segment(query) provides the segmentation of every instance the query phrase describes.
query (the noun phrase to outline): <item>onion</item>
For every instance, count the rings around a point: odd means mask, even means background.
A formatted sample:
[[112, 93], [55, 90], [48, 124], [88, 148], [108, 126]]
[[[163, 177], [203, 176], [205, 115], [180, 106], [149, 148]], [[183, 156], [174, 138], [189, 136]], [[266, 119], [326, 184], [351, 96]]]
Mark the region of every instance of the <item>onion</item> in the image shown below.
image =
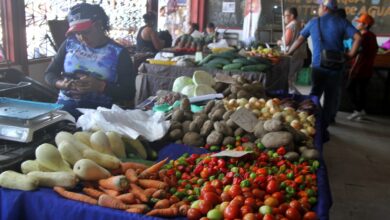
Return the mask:
[[295, 120], [291, 121], [290, 125], [297, 130], [301, 129], [301, 127], [302, 127], [300, 123], [297, 119], [293, 119]]
[[251, 97], [248, 102], [251, 104], [253, 104], [259, 100], [255, 97]]
[[315, 135], [316, 130], [315, 132], [315, 130], [316, 129], [310, 126], [309, 125], [306, 129], [307, 133], [311, 136]]
[[247, 109], [251, 109], [251, 105], [248, 103], [247, 103], [243, 106]]

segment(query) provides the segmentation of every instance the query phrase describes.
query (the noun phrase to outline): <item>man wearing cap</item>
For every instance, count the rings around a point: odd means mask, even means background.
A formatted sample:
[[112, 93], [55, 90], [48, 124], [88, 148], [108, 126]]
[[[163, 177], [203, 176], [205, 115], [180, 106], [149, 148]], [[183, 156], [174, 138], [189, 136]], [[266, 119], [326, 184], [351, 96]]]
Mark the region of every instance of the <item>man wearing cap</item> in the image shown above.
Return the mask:
[[[329, 135], [327, 128], [330, 122], [332, 113], [337, 107], [337, 96], [339, 96], [339, 87], [341, 82], [343, 71], [343, 66], [339, 69], [332, 69], [321, 67], [321, 52], [323, 49], [341, 52], [344, 52], [343, 41], [345, 36], [353, 39], [354, 41], [351, 49], [345, 56], [350, 59], [356, 55], [361, 40], [361, 36], [358, 31], [354, 28], [350, 22], [336, 15], [337, 4], [337, 0], [320, 0], [318, 2], [319, 6], [318, 17], [311, 19], [301, 32], [299, 37], [290, 48], [287, 54], [291, 55], [310, 35], [313, 42], [312, 71], [312, 88], [310, 94], [320, 97], [324, 94], [324, 99], [322, 119], [323, 123], [323, 141], [325, 142], [329, 140]], [[322, 42], [320, 39], [320, 32], [322, 37]]]
[[82, 114], [75, 108], [96, 108], [100, 106], [110, 108], [114, 102], [130, 101], [134, 97], [135, 89], [135, 75], [132, 71], [132, 64], [129, 52], [123, 47], [118, 44], [108, 37], [107, 33], [109, 29], [109, 18], [100, 6], [85, 3], [81, 3], [71, 8], [67, 18], [69, 23], [69, 28], [66, 34], [67, 38], [60, 48], [53, 60], [45, 72], [45, 81], [50, 85], [60, 90], [57, 103], [65, 105], [63, 109], [67, 111], [77, 118]]
[[349, 80], [347, 85], [347, 89], [349, 93], [354, 109], [353, 113], [346, 118], [352, 120], [356, 119], [360, 120], [366, 115], [365, 111], [366, 91], [369, 81], [373, 74], [373, 70], [374, 60], [378, 50], [378, 45], [376, 39], [376, 35], [369, 30], [374, 23], [374, 19], [368, 14], [364, 13], [359, 18], [355, 20], [357, 23], [357, 28], [360, 32], [362, 36], [362, 41], [361, 46], [359, 52], [357, 56], [354, 60], [349, 75]]

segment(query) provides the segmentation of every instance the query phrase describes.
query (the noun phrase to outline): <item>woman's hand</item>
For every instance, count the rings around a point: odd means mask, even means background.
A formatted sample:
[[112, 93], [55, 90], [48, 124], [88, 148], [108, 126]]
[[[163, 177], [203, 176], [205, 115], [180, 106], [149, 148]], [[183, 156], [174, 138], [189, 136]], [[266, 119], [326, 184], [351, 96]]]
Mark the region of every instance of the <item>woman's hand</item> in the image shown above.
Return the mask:
[[80, 77], [80, 79], [74, 81], [75, 87], [76, 90], [82, 94], [84, 93], [95, 92], [103, 92], [105, 88], [106, 83], [102, 80], [100, 80], [92, 76], [86, 75], [84, 75]]
[[74, 80], [72, 79], [65, 78], [63, 79], [57, 80], [56, 83], [56, 88], [63, 90], [70, 90], [74, 89]]

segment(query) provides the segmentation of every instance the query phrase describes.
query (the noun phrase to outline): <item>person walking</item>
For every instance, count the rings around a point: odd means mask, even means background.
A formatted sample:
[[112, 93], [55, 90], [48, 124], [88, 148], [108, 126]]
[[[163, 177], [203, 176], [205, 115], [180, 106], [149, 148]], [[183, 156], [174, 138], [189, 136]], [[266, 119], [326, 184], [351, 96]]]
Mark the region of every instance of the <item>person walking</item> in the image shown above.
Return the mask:
[[359, 18], [355, 20], [357, 23], [357, 28], [360, 32], [362, 36], [362, 41], [361, 46], [359, 52], [357, 56], [353, 61], [352, 67], [350, 71], [347, 86], [347, 90], [350, 96], [353, 106], [354, 110], [352, 114], [347, 117], [348, 120], [361, 119], [366, 115], [365, 109], [366, 99], [366, 89], [373, 74], [373, 68], [374, 60], [378, 50], [378, 45], [376, 40], [376, 36], [370, 29], [374, 23], [374, 19], [368, 14], [364, 13]]
[[311, 19], [301, 32], [299, 37], [293, 44], [286, 55], [292, 55], [305, 41], [310, 35], [313, 43], [312, 70], [312, 88], [310, 94], [320, 98], [324, 93], [324, 100], [322, 112], [322, 127], [323, 141], [325, 142], [329, 140], [329, 133], [327, 129], [330, 123], [332, 113], [337, 106], [337, 98], [340, 94], [338, 87], [343, 74], [343, 66], [333, 69], [321, 65], [321, 53], [323, 50], [332, 51], [339, 53], [344, 53], [343, 40], [345, 36], [353, 38], [353, 44], [351, 49], [344, 56], [349, 59], [353, 58], [357, 53], [361, 40], [361, 35], [351, 23], [344, 19], [336, 15], [337, 4], [337, 0], [319, 0], [318, 3], [319, 4], [318, 17]]

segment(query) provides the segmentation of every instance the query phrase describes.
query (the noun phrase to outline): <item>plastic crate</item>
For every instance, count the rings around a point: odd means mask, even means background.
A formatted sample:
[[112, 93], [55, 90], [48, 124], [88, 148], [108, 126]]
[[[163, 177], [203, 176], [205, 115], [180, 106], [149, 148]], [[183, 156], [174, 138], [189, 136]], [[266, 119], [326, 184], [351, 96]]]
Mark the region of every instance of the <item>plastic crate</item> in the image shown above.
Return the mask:
[[311, 68], [302, 68], [298, 73], [296, 81], [297, 86], [298, 85], [310, 85], [311, 83]]

